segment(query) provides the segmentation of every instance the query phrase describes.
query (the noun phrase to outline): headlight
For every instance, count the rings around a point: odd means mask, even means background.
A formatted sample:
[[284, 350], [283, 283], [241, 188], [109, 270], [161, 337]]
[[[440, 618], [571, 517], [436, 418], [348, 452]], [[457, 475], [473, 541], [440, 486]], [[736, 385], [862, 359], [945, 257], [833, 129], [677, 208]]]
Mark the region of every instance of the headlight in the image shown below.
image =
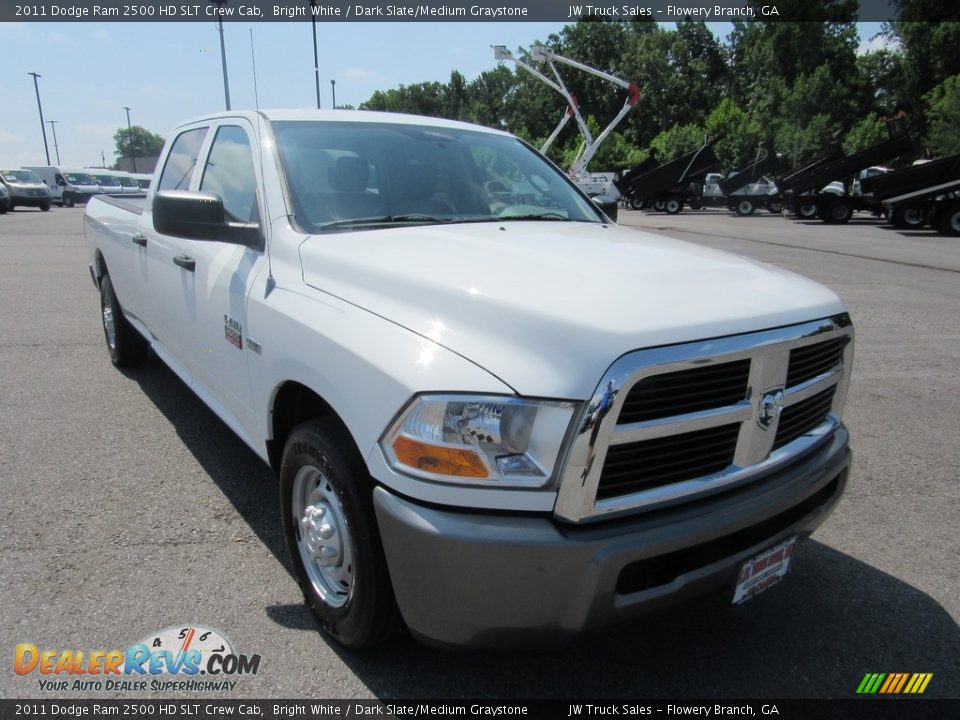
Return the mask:
[[392, 467], [401, 472], [436, 481], [506, 487], [541, 487], [551, 479], [576, 406], [571, 402], [537, 401], [503, 396], [423, 395], [411, 401], [381, 441], [381, 445]]

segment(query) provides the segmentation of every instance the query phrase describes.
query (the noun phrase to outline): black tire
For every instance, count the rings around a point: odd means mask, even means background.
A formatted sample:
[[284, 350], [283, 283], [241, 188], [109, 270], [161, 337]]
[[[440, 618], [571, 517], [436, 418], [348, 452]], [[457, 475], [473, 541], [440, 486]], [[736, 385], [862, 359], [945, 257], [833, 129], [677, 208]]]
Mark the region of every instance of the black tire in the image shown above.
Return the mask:
[[960, 236], [960, 203], [953, 203], [940, 210], [937, 215], [937, 228], [940, 233], [950, 236]]
[[797, 206], [797, 216], [803, 219], [812, 219], [817, 216], [819, 209], [817, 203], [802, 203]]
[[[373, 507], [372, 483], [360, 456], [345, 433], [331, 424], [312, 421], [296, 427], [286, 441], [280, 472], [281, 511], [285, 538], [297, 581], [311, 610], [323, 631], [348, 648], [361, 649], [383, 643], [403, 627], [395, 601]], [[327, 562], [320, 561], [321, 553], [326, 553]]]
[[746, 199], [740, 199], [736, 205], [736, 211], [738, 215], [745, 216], [749, 216], [753, 214], [756, 208], [752, 200]]
[[699, 210], [703, 208], [703, 204], [702, 199], [695, 197], [689, 201], [689, 207], [693, 210]]
[[772, 214], [781, 214], [783, 209], [782, 203], [778, 202], [770, 202], [767, 206], [767, 210]]
[[676, 197], [669, 197], [664, 203], [664, 209], [667, 214], [678, 214], [683, 209], [683, 202], [682, 198]]
[[838, 198], [829, 202], [825, 208], [823, 214], [824, 221], [831, 224], [842, 224], [846, 223], [851, 219], [853, 212], [853, 207], [848, 201], [842, 198]]
[[13, 212], [16, 206], [15, 203], [11, 200], [9, 207], [9, 211]]
[[51, 208], [51, 204], [53, 204], [49, 201], [44, 202], [39, 205], [40, 210], [44, 212], [48, 212]]
[[64, 193], [62, 200], [62, 206], [67, 208], [71, 208], [75, 206], [75, 201], [73, 195], [69, 193]]
[[665, 200], [657, 200], [653, 202], [653, 207], [655, 211], [662, 212], [665, 210], [666, 202]]
[[892, 224], [898, 228], [919, 228], [923, 226], [925, 222], [924, 212], [916, 208], [904, 207], [896, 207], [892, 214]]
[[109, 275], [104, 275], [101, 281], [101, 318], [106, 344], [112, 363], [119, 367], [131, 367], [141, 364], [146, 356], [149, 345], [143, 336], [132, 327], [124, 315], [113, 289]]
[[644, 203], [642, 199], [634, 198], [628, 201], [630, 206], [633, 210], [640, 210], [644, 208]]

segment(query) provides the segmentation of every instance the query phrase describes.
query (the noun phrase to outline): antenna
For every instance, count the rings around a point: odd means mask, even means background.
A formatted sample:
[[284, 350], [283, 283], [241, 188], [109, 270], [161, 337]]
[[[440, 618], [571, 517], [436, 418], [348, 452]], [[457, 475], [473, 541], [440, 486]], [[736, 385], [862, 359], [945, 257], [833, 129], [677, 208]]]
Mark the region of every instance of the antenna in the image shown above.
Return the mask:
[[252, 28], [249, 29], [250, 37], [250, 44], [254, 86], [255, 98], [255, 109], [259, 111], [259, 104], [257, 80], [256, 69], [253, 35]]

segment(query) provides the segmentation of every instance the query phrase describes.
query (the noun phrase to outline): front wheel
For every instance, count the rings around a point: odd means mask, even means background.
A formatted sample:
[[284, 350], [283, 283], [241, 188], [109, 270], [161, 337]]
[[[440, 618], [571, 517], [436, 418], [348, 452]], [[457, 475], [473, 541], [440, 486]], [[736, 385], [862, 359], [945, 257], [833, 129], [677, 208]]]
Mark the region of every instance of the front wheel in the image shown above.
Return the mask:
[[107, 347], [112, 363], [119, 367], [135, 366], [143, 362], [149, 346], [146, 340], [134, 329], [125, 316], [115, 294], [109, 274], [104, 276], [101, 282], [101, 318]]
[[630, 207], [634, 210], [640, 210], [644, 208], [644, 203], [642, 199], [638, 198], [634, 198], [629, 201]]
[[46, 212], [48, 212], [51, 208], [51, 202], [47, 201], [48, 202], [41, 203], [39, 207], [41, 211]]
[[63, 206], [67, 208], [72, 208], [75, 204], [74, 198], [72, 194], [64, 193], [62, 203]]
[[744, 216], [748, 216], [753, 214], [755, 207], [752, 201], [748, 199], [743, 199], [738, 202], [736, 206], [736, 211], [738, 215]]
[[344, 433], [321, 422], [308, 422], [294, 429], [286, 442], [280, 472], [280, 485], [284, 533], [298, 583], [310, 608], [322, 629], [345, 647], [360, 649], [379, 644], [394, 634], [401, 625], [393, 594], [373, 507], [372, 484], [361, 459]]
[[827, 222], [833, 224], [840, 224], [847, 223], [851, 218], [853, 213], [853, 209], [849, 202], [843, 199], [837, 199], [830, 202], [825, 209], [823, 219]]
[[819, 209], [816, 203], [804, 203], [798, 206], [798, 215], [803, 219], [812, 219], [817, 216]]

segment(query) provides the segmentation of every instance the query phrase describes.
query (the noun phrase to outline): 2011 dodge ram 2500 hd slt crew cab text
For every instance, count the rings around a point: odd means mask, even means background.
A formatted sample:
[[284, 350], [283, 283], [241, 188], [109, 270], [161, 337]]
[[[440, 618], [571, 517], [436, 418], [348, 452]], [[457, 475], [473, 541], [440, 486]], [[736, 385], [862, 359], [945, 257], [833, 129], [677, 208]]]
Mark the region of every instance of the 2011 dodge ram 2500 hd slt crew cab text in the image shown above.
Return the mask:
[[422, 641], [459, 646], [550, 645], [679, 600], [726, 587], [736, 603], [774, 583], [787, 571], [795, 544], [825, 520], [845, 488], [850, 462], [847, 431], [840, 420], [850, 375], [854, 328], [835, 293], [795, 274], [716, 251], [614, 225], [545, 158], [510, 134], [456, 122], [367, 112], [225, 112], [188, 122], [174, 130], [145, 200], [94, 196], [85, 212], [85, 235], [110, 358], [117, 366], [140, 363], [149, 347], [277, 473], [285, 534], [299, 584], [321, 627], [349, 648], [373, 645], [405, 626]]

